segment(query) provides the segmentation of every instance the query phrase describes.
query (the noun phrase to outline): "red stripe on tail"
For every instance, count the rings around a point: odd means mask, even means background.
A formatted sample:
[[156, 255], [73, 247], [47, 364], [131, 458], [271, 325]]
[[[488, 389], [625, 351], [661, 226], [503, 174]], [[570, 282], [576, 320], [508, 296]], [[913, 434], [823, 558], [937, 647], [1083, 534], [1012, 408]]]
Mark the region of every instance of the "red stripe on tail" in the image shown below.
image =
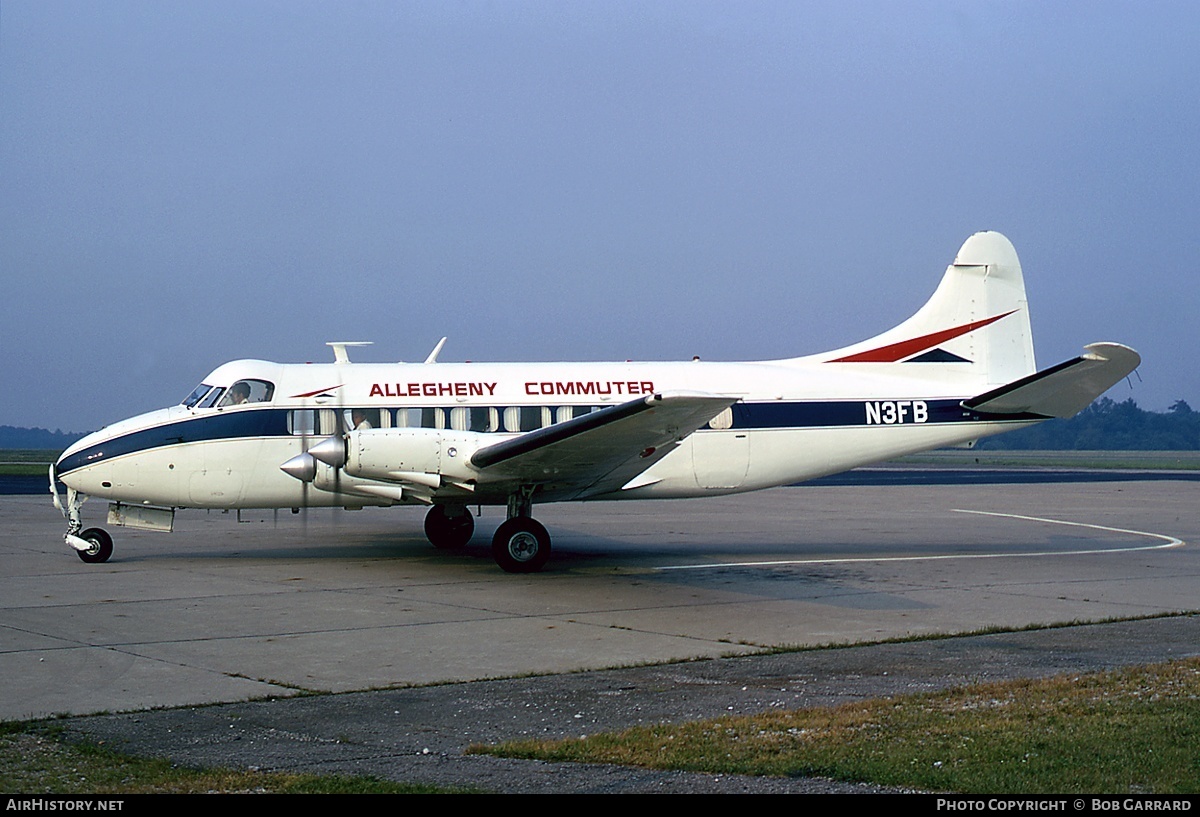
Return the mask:
[[827, 362], [896, 362], [990, 324], [1018, 310], [1013, 310], [996, 316], [900, 342], [839, 358]]

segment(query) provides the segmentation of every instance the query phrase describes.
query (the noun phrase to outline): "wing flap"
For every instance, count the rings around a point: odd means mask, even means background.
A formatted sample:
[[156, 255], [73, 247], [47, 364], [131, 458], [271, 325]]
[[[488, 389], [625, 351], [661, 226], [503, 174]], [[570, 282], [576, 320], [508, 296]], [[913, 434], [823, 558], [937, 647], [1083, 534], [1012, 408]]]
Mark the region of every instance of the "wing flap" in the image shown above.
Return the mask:
[[980, 412], [1009, 414], [1028, 413], [1047, 417], [1068, 418], [1080, 412], [1098, 397], [1137, 368], [1141, 360], [1137, 352], [1126, 346], [1114, 343], [1095, 343], [1087, 346], [1083, 355], [964, 401], [963, 406]]
[[476, 450], [469, 460], [485, 480], [511, 480], [526, 484], [552, 485], [555, 490], [580, 496], [617, 490], [668, 454], [681, 441], [740, 398], [689, 392], [669, 392], [636, 399]]

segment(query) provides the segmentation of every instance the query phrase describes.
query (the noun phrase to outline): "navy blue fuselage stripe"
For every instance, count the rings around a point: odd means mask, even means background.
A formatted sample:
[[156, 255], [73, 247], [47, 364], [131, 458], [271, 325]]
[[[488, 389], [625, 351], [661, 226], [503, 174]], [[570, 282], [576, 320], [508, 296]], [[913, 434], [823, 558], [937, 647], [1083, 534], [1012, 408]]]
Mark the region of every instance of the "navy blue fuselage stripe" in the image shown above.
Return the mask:
[[[732, 429], [810, 428], [885, 425], [938, 424], [991, 421], [1029, 421], [1047, 419], [1037, 414], [993, 414], [963, 408], [960, 400], [862, 400], [802, 402], [739, 403], [732, 406], [733, 418]], [[246, 438], [292, 437], [288, 429], [288, 416], [292, 409], [269, 409], [227, 410], [214, 415], [189, 417], [159, 426], [128, 433], [72, 454], [57, 465], [56, 474], [61, 476], [81, 467], [138, 451], [188, 443]], [[873, 421], [868, 406], [874, 407], [880, 418]]]
[[[926, 400], [905, 400], [867, 400], [800, 402], [740, 403], [733, 406], [733, 429], [743, 429], [857, 426], [883, 424], [914, 424], [1046, 419], [1040, 415], [1028, 414], [1004, 414], [986, 413], [963, 408], [959, 399]], [[867, 405], [889, 409], [896, 420], [872, 421]], [[918, 411], [923, 419], [916, 419]]]
[[214, 415], [186, 418], [163, 425], [137, 431], [111, 439], [73, 454], [59, 463], [55, 472], [60, 476], [80, 467], [138, 451], [180, 444], [228, 439], [289, 436], [287, 421], [288, 409], [259, 409], [226, 411]]

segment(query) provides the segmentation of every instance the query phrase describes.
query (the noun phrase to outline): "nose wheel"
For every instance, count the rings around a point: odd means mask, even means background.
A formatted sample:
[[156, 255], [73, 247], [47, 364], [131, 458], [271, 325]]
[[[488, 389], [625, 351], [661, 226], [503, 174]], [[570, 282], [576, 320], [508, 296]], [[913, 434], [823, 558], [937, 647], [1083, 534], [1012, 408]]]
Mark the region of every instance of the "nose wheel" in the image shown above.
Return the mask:
[[80, 559], [86, 563], [102, 563], [107, 561], [113, 553], [113, 541], [110, 535], [104, 530], [100, 528], [90, 528], [81, 532], [78, 536], [90, 545], [87, 549], [81, 549], [76, 551]]
[[513, 517], [501, 524], [494, 534], [492, 545], [493, 556], [498, 565], [508, 573], [530, 573], [540, 571], [550, 556], [551, 542], [548, 532], [540, 523], [530, 517]]

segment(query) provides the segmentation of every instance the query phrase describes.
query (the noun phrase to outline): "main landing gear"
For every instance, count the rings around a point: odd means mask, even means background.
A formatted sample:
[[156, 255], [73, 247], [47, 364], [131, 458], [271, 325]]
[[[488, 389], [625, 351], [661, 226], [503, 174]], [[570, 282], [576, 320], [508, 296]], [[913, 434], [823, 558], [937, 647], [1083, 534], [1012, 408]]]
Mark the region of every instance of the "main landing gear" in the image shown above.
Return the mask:
[[492, 550], [494, 559], [503, 570], [512, 573], [533, 573], [541, 570], [549, 558], [551, 551], [551, 541], [546, 528], [531, 517], [533, 488], [524, 488], [509, 497], [506, 521], [498, 527], [493, 537]]
[[531, 573], [540, 571], [549, 558], [551, 549], [551, 540], [544, 526], [530, 517], [515, 517], [507, 520], [499, 526], [494, 535], [492, 545], [493, 556], [498, 565], [508, 573]]
[[464, 506], [434, 505], [427, 513], [424, 524], [425, 533], [429, 541], [438, 549], [453, 549], [465, 546], [474, 533], [474, 519], [468, 509]]
[[[493, 558], [504, 571], [512, 573], [533, 573], [541, 570], [549, 558], [551, 551], [551, 539], [545, 527], [531, 517], [532, 490], [523, 490], [509, 498], [507, 520], [498, 527], [492, 539]], [[474, 519], [466, 506], [434, 505], [426, 515], [424, 527], [427, 538], [436, 548], [457, 548], [466, 545], [474, 531]]]

